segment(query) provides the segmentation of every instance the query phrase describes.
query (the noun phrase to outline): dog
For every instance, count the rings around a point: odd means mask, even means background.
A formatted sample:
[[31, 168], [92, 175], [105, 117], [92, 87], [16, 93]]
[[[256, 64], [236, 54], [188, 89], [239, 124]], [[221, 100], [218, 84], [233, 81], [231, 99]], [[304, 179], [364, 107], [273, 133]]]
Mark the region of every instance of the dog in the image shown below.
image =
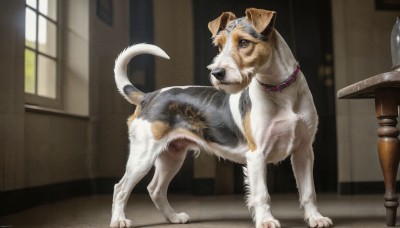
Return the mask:
[[276, 12], [260, 9], [250, 8], [245, 11], [245, 17], [237, 18], [232, 12], [225, 12], [208, 24], [214, 45], [219, 48], [219, 53], [209, 66], [212, 87], [200, 86], [171, 87], [144, 94], [131, 84], [127, 77], [126, 68], [130, 59], [139, 54], [151, 54], [168, 59], [168, 55], [157, 46], [146, 44], [138, 44], [125, 49], [116, 60], [114, 72], [118, 90], [129, 102], [137, 106], [135, 112], [128, 120], [130, 147], [130, 152], [125, 173], [120, 182], [115, 185], [113, 198], [111, 227], [131, 227], [133, 222], [125, 217], [125, 209], [128, 198], [134, 186], [155, 166], [154, 176], [148, 187], [148, 192], [157, 209], [172, 223], [187, 223], [191, 220], [186, 213], [176, 213], [167, 200], [167, 189], [171, 180], [180, 168], [188, 152], [202, 150], [244, 165], [245, 181], [247, 188], [247, 205], [252, 212], [256, 228], [271, 228], [280, 227], [279, 221], [274, 218], [270, 209], [270, 199], [266, 182], [266, 163], [277, 163], [290, 156], [298, 188], [301, 206], [304, 210], [304, 217], [309, 227], [331, 227], [332, 220], [321, 215], [317, 208], [313, 176], [313, 162], [314, 158], [312, 146], [317, 129], [318, 117], [309, 88], [296, 60], [287, 44], [274, 27]]

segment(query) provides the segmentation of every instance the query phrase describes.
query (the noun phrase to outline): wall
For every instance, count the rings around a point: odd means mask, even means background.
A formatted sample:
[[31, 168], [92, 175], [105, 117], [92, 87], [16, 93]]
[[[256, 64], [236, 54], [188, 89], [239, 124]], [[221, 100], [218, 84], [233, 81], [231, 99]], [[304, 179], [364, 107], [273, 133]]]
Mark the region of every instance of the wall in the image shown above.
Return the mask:
[[[399, 14], [399, 11], [375, 11], [374, 0], [334, 0], [332, 3], [334, 46], [335, 84], [337, 90], [353, 83], [367, 78], [380, 73], [390, 71], [391, 67], [390, 44], [390, 34], [396, 18]], [[368, 182], [383, 181], [377, 153], [376, 136], [377, 122], [375, 117], [373, 100], [337, 100], [337, 126], [338, 148], [338, 175], [340, 183], [359, 182]]]
[[88, 135], [88, 118], [84, 118], [65, 115], [58, 115], [54, 113], [44, 113], [28, 109], [25, 115], [25, 153], [24, 174], [25, 180], [24, 187], [32, 187], [43, 186], [66, 182], [70, 182], [89, 179], [90, 176], [91, 162], [89, 158]]
[[90, 114], [89, 144], [92, 152], [91, 156], [94, 164], [93, 171], [93, 176], [101, 178], [107, 178], [122, 177], [126, 162], [128, 153], [128, 141], [126, 120], [133, 112], [133, 105], [130, 105], [118, 92], [115, 85], [113, 69], [115, 60], [119, 53], [128, 46], [129, 42], [129, 6], [129, 1], [125, 0], [119, 1], [113, 1], [113, 21], [111, 26], [105, 23], [97, 17], [96, 10], [96, 0], [90, 0], [89, 14], [90, 20], [90, 39], [89, 55], [90, 61], [89, 65], [90, 79], [90, 106], [89, 110]]
[[53, 110], [47, 111], [34, 108], [27, 108], [25, 115], [25, 165], [25, 186], [30, 188], [84, 180], [94, 177], [91, 171], [93, 165], [91, 159], [88, 139], [89, 119], [89, 96], [88, 91], [89, 81], [88, 60], [89, 42], [88, 38], [89, 28], [89, 18], [88, 14], [89, 0], [81, 1], [66, 1], [60, 2], [61, 6], [60, 19], [61, 33], [60, 40], [62, 44], [60, 50], [62, 90], [62, 109], [57, 111]]
[[[3, 34], [0, 38], [2, 42], [0, 56], [3, 72], [0, 76], [2, 82], [0, 88], [0, 190], [4, 191], [48, 185], [58, 183], [85, 179], [89, 178], [88, 145], [87, 140], [88, 118], [84, 118], [65, 115], [63, 111], [53, 112], [45, 112], [30, 108], [25, 108], [24, 89], [24, 48], [25, 0], [8, 2], [0, 1], [0, 21]], [[74, 14], [80, 17], [81, 24], [85, 23], [85, 14]], [[89, 1], [80, 1], [80, 6], [84, 6]], [[88, 77], [88, 72], [82, 72], [84, 76]], [[88, 100], [88, 95], [80, 97]], [[80, 32], [73, 31], [76, 35]]]
[[159, 89], [167, 86], [190, 85], [194, 83], [194, 46], [192, 8], [192, 2], [189, 0], [172, 0], [168, 1], [162, 0], [153, 0], [154, 12], [154, 28], [155, 44], [163, 49], [169, 55], [171, 59], [167, 61], [160, 58], [155, 58], [155, 64], [156, 88]]
[[62, 76], [63, 107], [65, 112], [73, 114], [88, 116], [89, 114], [89, 13], [89, 0], [82, 1], [61, 1], [63, 12], [63, 30], [62, 34], [63, 48], [61, 48], [62, 59], [64, 63], [62, 67]]
[[0, 1], [0, 26], [2, 35], [0, 37], [0, 61], [2, 72], [0, 75], [0, 165], [0, 191], [2, 191], [24, 187], [25, 178], [24, 174], [24, 80], [24, 30], [25, 12], [24, 8], [25, 4], [25, 0], [17, 0], [13, 1]]
[[134, 109], [117, 93], [113, 75], [114, 60], [120, 51], [128, 45], [128, 0], [120, 1], [113, 1], [113, 26], [108, 26], [98, 19], [96, 12], [96, 0], [62, 1], [62, 12], [59, 16], [65, 18], [60, 36], [64, 45], [60, 56], [64, 108], [57, 110], [25, 105], [24, 79], [25, 7], [25, 0], [0, 1], [0, 27], [2, 32], [0, 50], [0, 61], [2, 68], [0, 88], [0, 203], [7, 206], [0, 207], [0, 216], [48, 202], [95, 192], [111, 192], [115, 178], [102, 183], [103, 178], [121, 177], [126, 161], [128, 149], [126, 120]]
[[3, 34], [0, 38], [2, 42], [0, 56], [3, 72], [0, 76], [2, 83], [0, 83], [0, 191], [46, 186], [104, 177], [120, 177], [124, 169], [128, 150], [126, 121], [133, 108], [119, 94], [116, 89], [113, 74], [113, 65], [117, 54], [128, 45], [128, 0], [113, 2], [114, 18], [112, 26], [107, 25], [98, 19], [96, 12], [96, 0], [62, 2], [66, 14], [62, 14], [66, 22], [63, 26], [62, 39], [65, 45], [62, 55], [63, 89], [65, 110], [46, 110], [29, 107], [25, 108], [24, 95], [24, 43], [25, 1], [0, 1], [0, 22]]

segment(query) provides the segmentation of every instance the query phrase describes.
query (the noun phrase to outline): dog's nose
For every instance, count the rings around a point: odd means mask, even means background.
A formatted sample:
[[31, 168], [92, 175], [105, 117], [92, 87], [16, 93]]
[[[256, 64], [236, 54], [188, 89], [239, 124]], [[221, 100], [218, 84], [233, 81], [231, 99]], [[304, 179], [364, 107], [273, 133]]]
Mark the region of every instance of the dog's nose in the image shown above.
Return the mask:
[[221, 68], [216, 68], [212, 70], [211, 73], [217, 80], [223, 80], [225, 76], [225, 69]]

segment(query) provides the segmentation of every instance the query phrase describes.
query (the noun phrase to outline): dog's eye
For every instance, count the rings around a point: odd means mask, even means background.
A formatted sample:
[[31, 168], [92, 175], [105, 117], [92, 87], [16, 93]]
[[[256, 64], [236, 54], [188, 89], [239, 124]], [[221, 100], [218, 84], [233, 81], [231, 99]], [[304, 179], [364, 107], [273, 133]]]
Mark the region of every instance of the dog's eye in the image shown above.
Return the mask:
[[220, 53], [221, 52], [223, 48], [222, 45], [218, 45], [218, 49]]
[[248, 47], [248, 46], [250, 43], [250, 41], [244, 39], [240, 39], [242, 40], [239, 40], [239, 46], [240, 48], [244, 48]]

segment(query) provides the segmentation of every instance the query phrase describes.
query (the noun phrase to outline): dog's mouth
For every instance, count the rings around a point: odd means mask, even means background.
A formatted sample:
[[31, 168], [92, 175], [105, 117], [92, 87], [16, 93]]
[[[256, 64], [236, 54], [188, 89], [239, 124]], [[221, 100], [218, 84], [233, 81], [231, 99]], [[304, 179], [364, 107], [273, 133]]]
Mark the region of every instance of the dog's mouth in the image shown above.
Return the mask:
[[222, 81], [224, 82], [219, 81], [215, 84], [214, 85], [217, 89], [222, 90], [228, 93], [233, 94], [237, 93], [243, 89], [243, 87], [242, 83], [238, 82], [232, 82]]
[[219, 81], [219, 84], [222, 85], [237, 85], [241, 83], [235, 82], [229, 82]]

